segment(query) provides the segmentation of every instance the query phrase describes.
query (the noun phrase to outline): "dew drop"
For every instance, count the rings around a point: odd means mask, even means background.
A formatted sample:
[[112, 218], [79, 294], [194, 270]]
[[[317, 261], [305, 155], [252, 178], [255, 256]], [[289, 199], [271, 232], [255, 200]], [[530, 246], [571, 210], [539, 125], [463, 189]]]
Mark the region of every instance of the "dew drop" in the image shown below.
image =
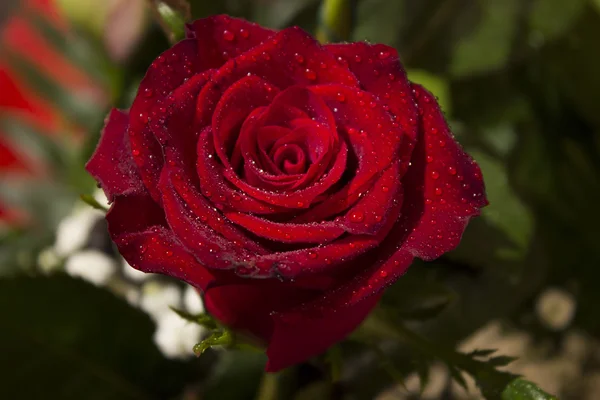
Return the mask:
[[299, 64], [303, 64], [305, 60], [303, 56], [301, 54], [297, 53], [296, 52], [294, 56], [296, 60]]
[[385, 186], [383, 186], [382, 189], [382, 191], [387, 193], [388, 191], [389, 193], [389, 187]]
[[380, 270], [380, 274], [379, 274], [381, 278], [386, 278], [388, 275], [387, 271], [382, 270], [381, 272]]
[[442, 189], [438, 187], [439, 188], [435, 188], [435, 194], [439, 196], [440, 195], [443, 193]]
[[345, 102], [346, 98], [345, 98], [344, 94], [343, 94], [339, 92], [338, 92], [336, 96], [336, 99], [340, 102]]
[[389, 57], [390, 53], [387, 51], [381, 51], [378, 56], [379, 56], [380, 59], [384, 59], [388, 57]]
[[357, 63], [361, 63], [362, 62], [362, 58], [358, 55], [355, 56], [355, 60]]
[[432, 171], [431, 174], [432, 179], [438, 179], [440, 175], [439, 174], [437, 171]]
[[153, 90], [151, 88], [148, 88], [144, 89], [144, 96], [148, 98], [149, 98], [153, 96]]
[[351, 213], [349, 218], [351, 222], [355, 223], [359, 223], [363, 221], [364, 219], [364, 214], [362, 211], [358, 210], [355, 211]]
[[240, 29], [239, 33], [242, 38], [247, 39], [249, 36], [250, 35], [249, 32], [243, 29]]
[[429, 155], [426, 157], [426, 161], [429, 163], [433, 162], [433, 157]]
[[223, 36], [224, 40], [229, 41], [233, 41], [235, 37], [234, 33], [227, 30], [226, 29], [223, 33]]
[[304, 203], [300, 201], [298, 202], [297, 203], [298, 208], [299, 207], [303, 207], [304, 205]]
[[353, 128], [348, 128], [348, 134], [352, 135], [356, 135], [358, 133], [357, 129]]
[[133, 148], [132, 153], [134, 156], [138, 156], [140, 155], [140, 151], [138, 149], [134, 149]]
[[314, 259], [318, 258], [318, 257], [317, 253], [313, 251], [309, 251], [307, 254], [309, 258]]
[[311, 80], [315, 80], [316, 78], [317, 77], [315, 72], [310, 69], [306, 69], [305, 71], [305, 75], [307, 79]]
[[173, 254], [174, 253], [170, 250], [167, 250], [165, 253], [167, 257], [171, 257]]
[[452, 175], [456, 175], [457, 173], [457, 172], [456, 168], [452, 167], [449, 167], [448, 170], [449, 174]]

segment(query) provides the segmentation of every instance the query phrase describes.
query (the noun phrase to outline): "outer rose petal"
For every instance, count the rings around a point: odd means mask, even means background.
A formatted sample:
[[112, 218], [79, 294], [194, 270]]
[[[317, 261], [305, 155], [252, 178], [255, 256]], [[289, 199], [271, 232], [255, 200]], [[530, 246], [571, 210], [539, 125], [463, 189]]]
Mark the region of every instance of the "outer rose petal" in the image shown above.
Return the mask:
[[411, 94], [412, 90], [404, 70], [398, 58], [397, 50], [382, 44], [372, 45], [360, 42], [354, 43], [326, 45], [325, 48], [341, 60], [358, 79], [363, 89], [377, 96], [389, 105], [391, 113], [397, 116], [397, 121], [404, 133], [402, 144], [401, 157], [403, 162], [402, 175], [408, 166], [412, 149], [417, 138], [418, 121], [417, 107]]
[[334, 344], [342, 340], [356, 328], [366, 317], [377, 304], [382, 294], [378, 294], [352, 306], [341, 309], [334, 313], [324, 313], [321, 317], [307, 319], [304, 314], [296, 312], [289, 312], [273, 315], [274, 324], [273, 331], [267, 350], [268, 361], [266, 367], [266, 372], [275, 372], [308, 359], [322, 353]]
[[200, 65], [205, 69], [219, 68], [230, 58], [235, 57], [243, 53], [260, 44], [275, 34], [275, 32], [245, 20], [231, 17], [226, 15], [219, 15], [197, 20], [187, 25], [187, 38], [196, 38], [198, 47], [198, 57]]
[[194, 74], [203, 72], [198, 64], [196, 40], [188, 39], [179, 42], [170, 49], [164, 52], [152, 63], [145, 76], [140, 83], [137, 95], [130, 110], [130, 124], [128, 133], [130, 138], [132, 150], [137, 155], [134, 159], [145, 186], [156, 201], [160, 202], [161, 196], [157, 189], [160, 172], [164, 164], [161, 146], [149, 127], [149, 122], [156, 118], [161, 104], [167, 96]]
[[126, 136], [129, 121], [129, 117], [127, 113], [116, 109], [113, 109], [106, 119], [104, 128], [98, 145], [93, 155], [86, 165], [86, 170], [99, 182], [105, 193], [109, 201], [114, 201], [115, 196], [131, 192], [139, 193], [145, 190], [139, 176], [131, 154], [129, 142]]

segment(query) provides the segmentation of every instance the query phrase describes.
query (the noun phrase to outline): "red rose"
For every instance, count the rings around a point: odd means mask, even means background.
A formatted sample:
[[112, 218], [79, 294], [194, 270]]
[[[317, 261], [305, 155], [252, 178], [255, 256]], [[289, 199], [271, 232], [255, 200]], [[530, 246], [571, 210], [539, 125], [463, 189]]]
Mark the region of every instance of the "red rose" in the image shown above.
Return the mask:
[[100, 183], [113, 204], [107, 216], [110, 234], [128, 263], [142, 271], [167, 274], [186, 281], [204, 292], [206, 308], [211, 314], [233, 329], [250, 334], [267, 344], [268, 371], [275, 371], [323, 352], [351, 332], [375, 306], [384, 290], [404, 273], [415, 256], [429, 261], [456, 247], [468, 222], [486, 203], [480, 169], [455, 141], [433, 96], [423, 88], [408, 81], [395, 50], [387, 46], [356, 43], [323, 46], [296, 26], [277, 32], [228, 16], [215, 16], [189, 24], [186, 38], [161, 55], [149, 68], [130, 111], [111, 111], [101, 140], [86, 168]]

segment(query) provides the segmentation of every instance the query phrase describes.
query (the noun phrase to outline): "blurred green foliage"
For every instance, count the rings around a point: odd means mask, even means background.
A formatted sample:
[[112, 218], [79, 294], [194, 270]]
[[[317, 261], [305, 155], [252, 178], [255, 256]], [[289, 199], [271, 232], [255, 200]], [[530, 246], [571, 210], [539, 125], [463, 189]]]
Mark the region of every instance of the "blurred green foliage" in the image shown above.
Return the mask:
[[[600, 334], [596, 305], [600, 303], [600, 246], [600, 178], [600, 54], [597, 42], [600, 37], [600, 1], [596, 0], [358, 0], [339, 3], [348, 7], [338, 28], [339, 37], [385, 43], [396, 47], [411, 79], [436, 93], [458, 138], [482, 168], [490, 204], [479, 218], [472, 221], [458, 250], [431, 263], [418, 262], [383, 298], [381, 309], [394, 314], [398, 321], [410, 321], [417, 332], [448, 349], [493, 319], [533, 331], [523, 317], [532, 314], [533, 299], [547, 286], [561, 287], [574, 295], [578, 304], [573, 326], [595, 336]], [[196, 382], [207, 399], [253, 399], [259, 391], [264, 356], [245, 352], [213, 353], [210, 373], [195, 363], [176, 363], [162, 358], [151, 342], [153, 322], [103, 290], [64, 276], [42, 277], [36, 264], [38, 251], [51, 244], [57, 222], [67, 214], [79, 193], [90, 193], [94, 183], [83, 172], [83, 164], [92, 151], [107, 110], [73, 95], [14, 54], [3, 52], [3, 58], [17, 67], [43, 98], [51, 100], [85, 135], [84, 145], [75, 145], [66, 139], [52, 140], [11, 115], [1, 115], [2, 131], [48, 167], [55, 180], [26, 182], [1, 176], [0, 195], [35, 215], [36, 227], [10, 230], [0, 240], [0, 275], [17, 275], [0, 280], [0, 294], [6, 326], [0, 338], [1, 351], [12, 370], [0, 392], [11, 394], [25, 387], [33, 399], [42, 388], [47, 398], [179, 398], [185, 383]], [[419, 368], [418, 358], [392, 334], [382, 362], [380, 349], [343, 343], [341, 379], [331, 384], [325, 364], [318, 361], [292, 368], [277, 379], [276, 385], [287, 387], [284, 398], [310, 398], [371, 399], [402, 376]], [[68, 41], [35, 17], [32, 22], [67, 59], [85, 69], [106, 88], [114, 105], [127, 108], [148, 65], [169, 44], [157, 23], [150, 25], [126, 61], [112, 61], [98, 40], [103, 30], [88, 8], [72, 9], [77, 33]], [[241, 16], [275, 29], [297, 24], [315, 34], [336, 15], [317, 0], [189, 0], [194, 19], [221, 12]], [[517, 380], [501, 396], [506, 400], [550, 398], [537, 389]]]

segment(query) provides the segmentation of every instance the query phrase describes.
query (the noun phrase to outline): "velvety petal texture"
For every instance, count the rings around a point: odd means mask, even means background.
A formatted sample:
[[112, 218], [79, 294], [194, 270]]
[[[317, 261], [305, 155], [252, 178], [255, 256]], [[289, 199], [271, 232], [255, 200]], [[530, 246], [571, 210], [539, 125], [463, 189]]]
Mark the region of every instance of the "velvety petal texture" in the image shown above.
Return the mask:
[[387, 46], [356, 43], [323, 46], [296, 26], [276, 32], [239, 19], [221, 15], [189, 23], [186, 38], [158, 57], [151, 65], [129, 111], [113, 110], [107, 119], [99, 145], [87, 167], [113, 203], [107, 217], [110, 234], [126, 260], [136, 269], [173, 276], [194, 285], [203, 293], [207, 310], [223, 323], [264, 343], [269, 360], [267, 371], [276, 371], [319, 354], [354, 330], [376, 305], [385, 288], [401, 276], [415, 257], [431, 261], [456, 247], [468, 222], [487, 203], [480, 169], [453, 138], [434, 96], [408, 80], [395, 50]]

